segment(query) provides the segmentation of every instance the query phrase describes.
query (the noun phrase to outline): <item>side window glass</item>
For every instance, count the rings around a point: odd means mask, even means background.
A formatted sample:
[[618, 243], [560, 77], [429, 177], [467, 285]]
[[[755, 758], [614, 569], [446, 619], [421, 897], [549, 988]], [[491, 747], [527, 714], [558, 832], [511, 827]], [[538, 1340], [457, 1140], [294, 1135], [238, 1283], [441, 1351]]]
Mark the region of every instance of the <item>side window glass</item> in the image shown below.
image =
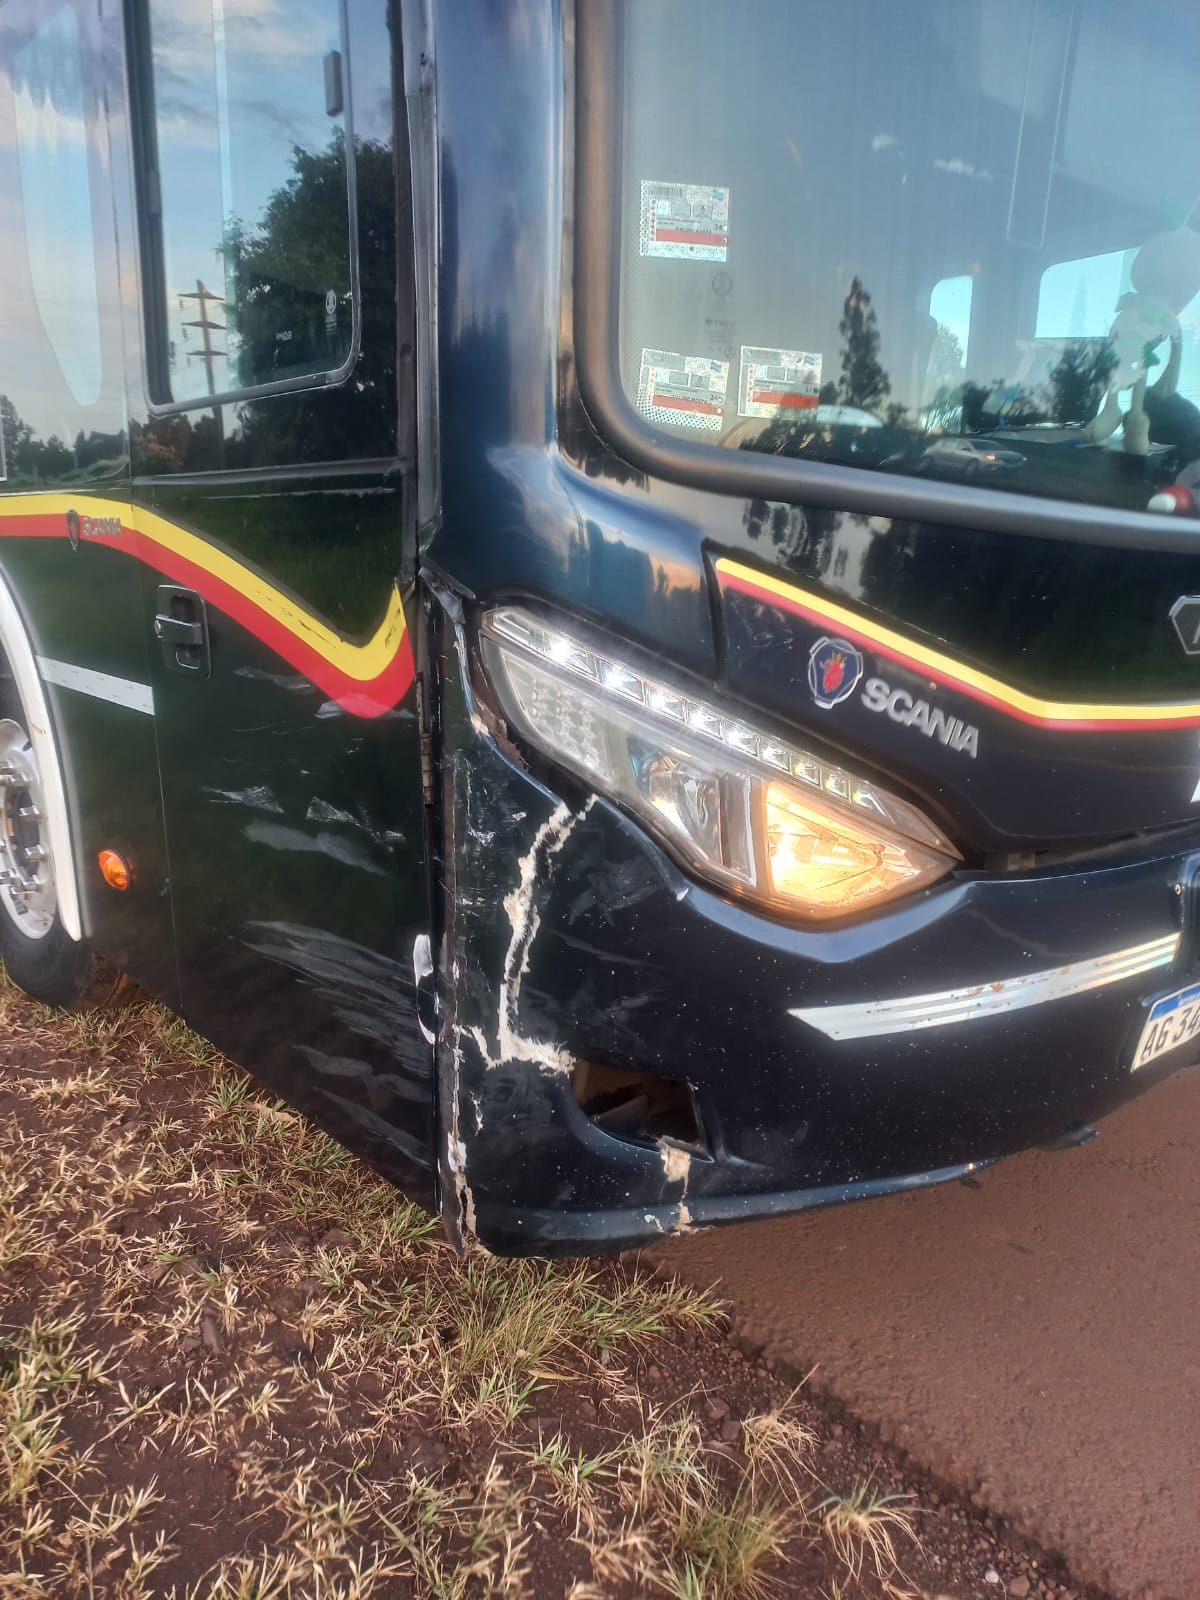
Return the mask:
[[1134, 247], [1056, 263], [1041, 274], [1034, 336], [1040, 339], [1107, 338], [1120, 297], [1132, 290], [1131, 267], [1138, 250]]
[[[1097, 367], [1107, 351], [1114, 322], [1127, 298], [1135, 299], [1134, 266], [1138, 253], [1136, 247], [1053, 264], [1042, 274], [1037, 311], [1037, 339], [1056, 342], [1052, 347], [1061, 354], [1064, 349], [1070, 351], [1069, 370], [1087, 373], [1089, 361]], [[1200, 293], [1178, 311], [1179, 336], [1176, 349], [1179, 370], [1171, 378], [1173, 392], [1191, 406], [1200, 406]], [[1160, 377], [1164, 358], [1152, 355], [1150, 370], [1153, 377]], [[1123, 412], [1129, 408], [1128, 390], [1118, 397]]]
[[[353, 172], [339, 0], [288, 0], [286, 5], [264, 6], [260, 0], [150, 0], [148, 64], [153, 87], [153, 171], [147, 191], [159, 201], [161, 280], [148, 286], [148, 317], [157, 318], [159, 354], [150, 389], [156, 403], [204, 403], [209, 397], [252, 392], [344, 371], [354, 354], [357, 320], [352, 228]], [[314, 191], [323, 195], [319, 208], [310, 204]]]
[[14, 53], [12, 68], [12, 87], [26, 252], [36, 308], [58, 365], [74, 399], [81, 406], [95, 405], [101, 394], [101, 336], [85, 110], [82, 52], [77, 19], [71, 6], [62, 6]]

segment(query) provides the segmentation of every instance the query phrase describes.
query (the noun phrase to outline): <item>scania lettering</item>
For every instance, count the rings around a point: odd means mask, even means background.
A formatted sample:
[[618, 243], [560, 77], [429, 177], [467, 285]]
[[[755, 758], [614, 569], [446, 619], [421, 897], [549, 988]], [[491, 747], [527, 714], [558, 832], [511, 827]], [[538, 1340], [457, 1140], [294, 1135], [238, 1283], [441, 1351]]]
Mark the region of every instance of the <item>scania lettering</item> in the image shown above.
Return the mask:
[[49, 1005], [87, 1004], [97, 970], [122, 972], [443, 1219], [454, 1243], [531, 1256], [611, 1251], [678, 1232], [945, 1182], [1034, 1144], [1058, 1144], [1200, 1056], [1200, 667], [1195, 626], [1200, 507], [1200, 11], [1161, 1], [1050, 6], [1027, 0], [846, 0], [838, 6], [675, 0], [0, 0], [0, 955], [12, 980]]
[[914, 698], [913, 694], [902, 688], [894, 688], [881, 678], [870, 678], [864, 686], [861, 702], [867, 710], [885, 714], [901, 725], [914, 728], [929, 737], [935, 737], [942, 743], [973, 758], [978, 754], [978, 729], [938, 707], [931, 707], [928, 701]]

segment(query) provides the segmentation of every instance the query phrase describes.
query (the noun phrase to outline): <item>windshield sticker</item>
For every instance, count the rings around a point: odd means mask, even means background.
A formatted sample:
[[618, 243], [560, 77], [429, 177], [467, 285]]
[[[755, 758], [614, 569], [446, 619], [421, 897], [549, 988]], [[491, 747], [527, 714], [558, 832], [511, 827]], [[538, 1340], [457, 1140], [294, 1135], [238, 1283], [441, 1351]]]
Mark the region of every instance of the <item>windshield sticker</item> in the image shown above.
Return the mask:
[[787, 411], [814, 409], [818, 406], [823, 357], [818, 353], [767, 347], [750, 347], [742, 346], [737, 415], [744, 417], [771, 418]]
[[640, 255], [647, 257], [725, 262], [728, 253], [730, 192], [728, 188], [643, 180], [641, 184]]
[[700, 429], [711, 432], [718, 432], [723, 422], [730, 362], [700, 356], [687, 356], [658, 350], [642, 349], [637, 408], [652, 422]]

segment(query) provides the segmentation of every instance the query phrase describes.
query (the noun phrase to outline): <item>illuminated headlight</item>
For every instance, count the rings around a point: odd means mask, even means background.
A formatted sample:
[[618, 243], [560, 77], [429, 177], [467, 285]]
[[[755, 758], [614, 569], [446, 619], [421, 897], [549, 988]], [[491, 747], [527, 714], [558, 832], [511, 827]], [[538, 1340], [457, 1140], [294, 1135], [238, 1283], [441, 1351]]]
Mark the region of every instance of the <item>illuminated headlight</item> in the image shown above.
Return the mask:
[[631, 813], [691, 869], [723, 888], [739, 891], [798, 919], [831, 919], [913, 891], [942, 878], [959, 861], [958, 851], [931, 822], [909, 803], [663, 679], [655, 678], [520, 608], [502, 607], [485, 614], [480, 634], [485, 667], [506, 719], [526, 741]]

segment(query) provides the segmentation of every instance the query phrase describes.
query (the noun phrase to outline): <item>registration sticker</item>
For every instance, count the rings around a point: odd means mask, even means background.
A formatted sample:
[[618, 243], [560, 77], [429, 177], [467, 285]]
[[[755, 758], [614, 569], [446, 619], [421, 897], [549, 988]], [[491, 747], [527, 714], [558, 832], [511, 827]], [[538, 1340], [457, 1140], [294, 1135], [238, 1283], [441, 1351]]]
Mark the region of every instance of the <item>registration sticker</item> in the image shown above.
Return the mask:
[[779, 348], [742, 346], [737, 414], [743, 417], [773, 417], [781, 413], [813, 409], [818, 407], [822, 368], [822, 354]]
[[725, 262], [728, 256], [730, 191], [722, 187], [643, 180], [641, 184], [640, 228], [640, 255], [647, 257]]
[[637, 408], [652, 422], [718, 432], [722, 424], [729, 376], [729, 362], [701, 356], [689, 356], [658, 350], [642, 349]]
[[1152, 1005], [1133, 1058], [1132, 1070], [1136, 1071], [1169, 1052], [1200, 1037], [1200, 982], [1158, 999]]

